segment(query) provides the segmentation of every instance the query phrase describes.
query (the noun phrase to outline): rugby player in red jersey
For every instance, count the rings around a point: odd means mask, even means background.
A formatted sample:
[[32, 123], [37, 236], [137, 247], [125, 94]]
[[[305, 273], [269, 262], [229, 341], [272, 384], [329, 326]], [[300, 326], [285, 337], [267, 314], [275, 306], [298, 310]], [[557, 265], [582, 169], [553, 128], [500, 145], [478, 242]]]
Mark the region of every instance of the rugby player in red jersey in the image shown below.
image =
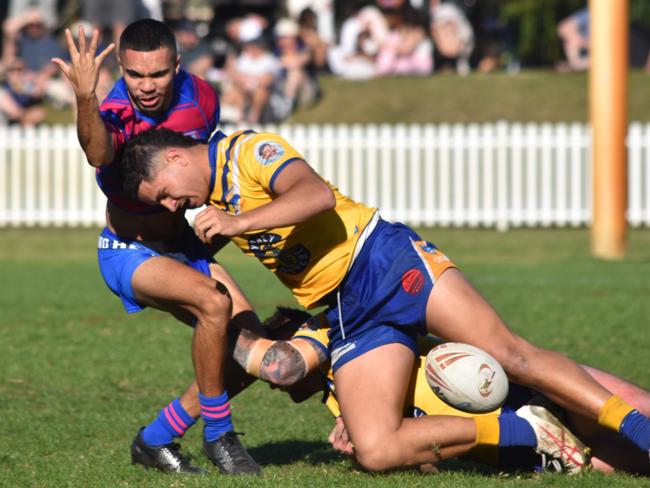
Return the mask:
[[153, 422], [138, 432], [132, 445], [132, 462], [166, 471], [194, 473], [201, 471], [181, 455], [172, 438], [181, 436], [194, 423], [199, 411], [204, 421], [204, 452], [221, 471], [233, 474], [260, 472], [260, 468], [245, 450], [234, 433], [224, 375], [227, 346], [226, 329], [231, 318], [250, 311], [250, 305], [233, 281], [213, 259], [211, 251], [199, 241], [185, 219], [183, 207], [172, 213], [162, 206], [149, 206], [124, 196], [120, 184], [121, 162], [119, 156], [123, 146], [130, 138], [148, 129], [165, 127], [205, 141], [215, 129], [219, 120], [219, 103], [215, 91], [204, 81], [179, 69], [179, 59], [173, 32], [164, 24], [150, 18], [131, 23], [121, 34], [118, 59], [122, 75], [100, 107], [95, 93], [100, 67], [114, 47], [112, 44], [97, 55], [98, 31], [87, 41], [83, 27], [79, 27], [79, 46], [75, 45], [71, 31], [65, 31], [71, 62], [57, 58], [52, 59], [72, 85], [76, 96], [78, 137], [89, 163], [96, 168], [97, 182], [107, 197], [106, 224], [98, 239], [98, 260], [102, 276], [110, 289], [120, 297], [128, 314], [137, 312], [148, 306], [169, 312], [181, 320], [193, 326], [192, 353], [196, 381], [182, 397], [176, 399], [163, 409]]

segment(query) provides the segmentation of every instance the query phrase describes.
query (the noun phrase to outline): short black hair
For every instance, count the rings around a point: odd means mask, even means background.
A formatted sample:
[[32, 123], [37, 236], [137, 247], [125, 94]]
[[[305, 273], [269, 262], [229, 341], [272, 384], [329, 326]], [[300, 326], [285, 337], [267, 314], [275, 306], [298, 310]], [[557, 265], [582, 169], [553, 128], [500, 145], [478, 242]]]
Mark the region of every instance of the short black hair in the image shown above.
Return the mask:
[[177, 51], [176, 39], [171, 29], [165, 23], [152, 19], [142, 19], [129, 24], [121, 34], [119, 42], [119, 49], [121, 53], [128, 49], [143, 52], [155, 51], [162, 48], [168, 48], [176, 59]]
[[199, 145], [204, 143], [204, 141], [187, 136], [182, 133], [165, 128], [154, 128], [141, 133], [129, 140], [119, 156], [121, 164], [121, 176], [123, 192], [132, 199], [137, 199], [139, 186], [144, 181], [149, 181], [155, 177], [154, 171], [155, 167], [154, 156], [161, 151], [174, 147], [180, 147], [185, 148]]

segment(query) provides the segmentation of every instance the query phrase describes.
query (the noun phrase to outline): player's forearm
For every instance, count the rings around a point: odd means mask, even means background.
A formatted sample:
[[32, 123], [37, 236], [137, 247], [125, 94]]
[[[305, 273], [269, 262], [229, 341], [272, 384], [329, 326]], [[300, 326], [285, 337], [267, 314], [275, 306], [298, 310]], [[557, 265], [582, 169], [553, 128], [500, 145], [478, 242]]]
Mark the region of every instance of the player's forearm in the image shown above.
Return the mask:
[[110, 134], [106, 129], [100, 115], [98, 103], [96, 96], [94, 94], [87, 97], [77, 97], [77, 131], [80, 144], [86, 155], [87, 160], [92, 166], [97, 167], [109, 164], [113, 161], [114, 155], [114, 150], [112, 140]]
[[306, 221], [319, 214], [334, 208], [336, 204], [335, 196], [330, 188], [323, 180], [298, 185], [281, 194], [270, 203], [239, 215], [244, 220], [247, 231], [261, 230], [265, 229], [295, 225]]

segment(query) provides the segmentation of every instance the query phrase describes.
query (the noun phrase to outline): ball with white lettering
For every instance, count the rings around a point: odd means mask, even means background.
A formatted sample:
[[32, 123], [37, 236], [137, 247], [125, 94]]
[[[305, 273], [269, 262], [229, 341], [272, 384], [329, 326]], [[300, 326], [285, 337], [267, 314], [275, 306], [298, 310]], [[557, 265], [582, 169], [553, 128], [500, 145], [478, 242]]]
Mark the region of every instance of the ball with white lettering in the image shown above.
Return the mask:
[[471, 413], [483, 413], [495, 410], [503, 404], [508, 393], [508, 379], [501, 365], [491, 356], [479, 348], [464, 343], [443, 343], [430, 350], [427, 356], [425, 365], [427, 382], [437, 396], [443, 401], [454, 408]]

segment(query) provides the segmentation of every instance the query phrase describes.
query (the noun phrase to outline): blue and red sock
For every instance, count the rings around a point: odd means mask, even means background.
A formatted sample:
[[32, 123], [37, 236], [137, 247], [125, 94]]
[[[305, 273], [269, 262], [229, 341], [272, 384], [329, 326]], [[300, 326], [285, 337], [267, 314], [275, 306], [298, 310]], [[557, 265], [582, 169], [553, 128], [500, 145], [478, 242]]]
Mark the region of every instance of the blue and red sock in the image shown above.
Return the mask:
[[233, 431], [234, 429], [231, 418], [231, 412], [228, 394], [226, 390], [222, 394], [216, 397], [208, 397], [199, 392], [199, 396], [201, 411], [201, 416], [205, 422], [204, 437], [207, 442], [212, 442], [219, 438], [224, 433]]
[[150, 446], [161, 446], [171, 443], [175, 437], [181, 437], [197, 420], [188, 414], [181, 404], [179, 399], [177, 398], [159, 412], [157, 418], [144, 429], [142, 435], [144, 442]]

